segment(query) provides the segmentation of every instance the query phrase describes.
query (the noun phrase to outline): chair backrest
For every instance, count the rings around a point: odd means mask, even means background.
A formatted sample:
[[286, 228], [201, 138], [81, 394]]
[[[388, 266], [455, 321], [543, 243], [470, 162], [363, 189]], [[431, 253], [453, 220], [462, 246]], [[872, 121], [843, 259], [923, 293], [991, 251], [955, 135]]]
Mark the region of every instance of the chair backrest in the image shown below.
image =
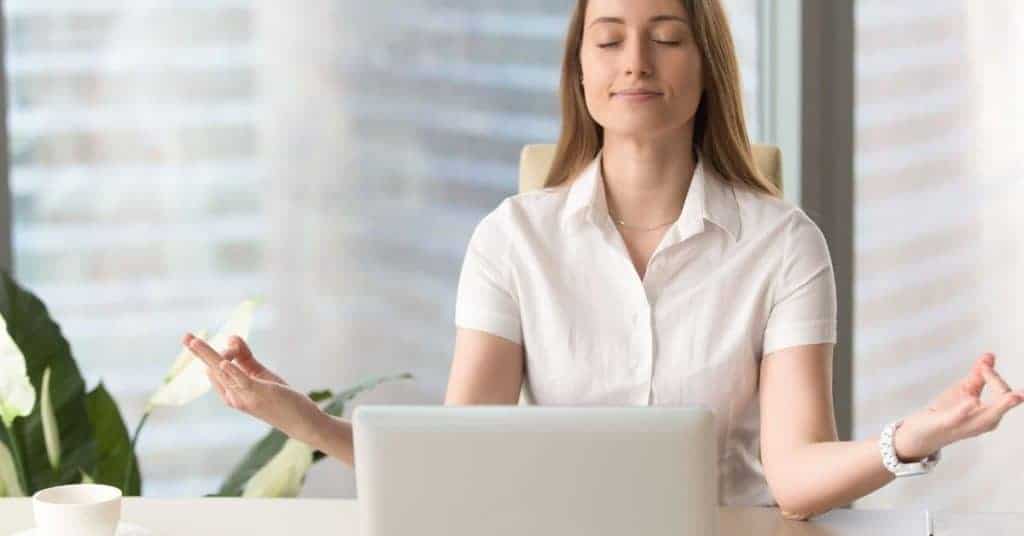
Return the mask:
[[[519, 173], [519, 191], [524, 192], [542, 188], [548, 172], [553, 162], [556, 146], [552, 144], [533, 144], [524, 146], [521, 153]], [[752, 148], [756, 165], [759, 171], [782, 191], [783, 184], [782, 175], [781, 150], [774, 145], [754, 144]], [[526, 388], [525, 378], [521, 388], [519, 405], [529, 405], [533, 403], [532, 398]]]
[[[538, 189], [542, 187], [553, 161], [556, 147], [554, 144], [533, 144], [524, 146], [521, 154], [519, 172], [519, 191], [523, 192]], [[772, 145], [754, 144], [753, 153], [758, 170], [781, 190], [783, 185], [782, 181], [781, 152], [778, 147]]]

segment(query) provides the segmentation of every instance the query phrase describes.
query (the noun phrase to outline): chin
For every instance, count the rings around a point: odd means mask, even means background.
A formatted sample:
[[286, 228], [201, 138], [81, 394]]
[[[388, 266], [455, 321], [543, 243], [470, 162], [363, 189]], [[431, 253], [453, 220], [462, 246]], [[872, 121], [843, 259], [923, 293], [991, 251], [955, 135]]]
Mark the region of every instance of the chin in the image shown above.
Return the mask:
[[612, 125], [604, 127], [606, 135], [610, 134], [622, 138], [635, 138], [639, 139], [648, 138], [657, 138], [672, 134], [674, 132], [678, 132], [680, 126], [660, 124], [652, 124], [652, 121], [621, 121], [617, 122]]

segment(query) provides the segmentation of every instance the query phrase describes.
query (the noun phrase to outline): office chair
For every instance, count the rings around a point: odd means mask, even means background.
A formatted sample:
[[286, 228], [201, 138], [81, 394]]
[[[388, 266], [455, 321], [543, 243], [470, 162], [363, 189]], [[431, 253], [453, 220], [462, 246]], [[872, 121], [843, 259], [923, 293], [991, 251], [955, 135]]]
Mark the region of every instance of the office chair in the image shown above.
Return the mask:
[[[519, 192], [525, 192], [541, 188], [554, 159], [555, 149], [555, 144], [532, 144], [524, 146], [521, 153], [519, 171]], [[754, 144], [752, 148], [757, 169], [767, 178], [771, 180], [781, 191], [783, 187], [781, 163], [781, 152], [778, 147], [772, 145]]]

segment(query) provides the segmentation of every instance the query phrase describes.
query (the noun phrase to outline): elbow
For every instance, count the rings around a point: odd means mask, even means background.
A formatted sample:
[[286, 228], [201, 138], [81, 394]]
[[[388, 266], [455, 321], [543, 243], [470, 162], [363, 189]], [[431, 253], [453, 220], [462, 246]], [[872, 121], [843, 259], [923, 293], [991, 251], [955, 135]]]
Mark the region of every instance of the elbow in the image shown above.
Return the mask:
[[832, 509], [814, 500], [813, 493], [808, 493], [809, 490], [802, 489], [792, 478], [786, 478], [787, 474], [785, 467], [781, 467], [777, 464], [765, 465], [768, 486], [783, 518], [796, 521], [807, 521]]
[[806, 521], [812, 518], [828, 512], [831, 508], [822, 508], [804, 501], [785, 500], [777, 499], [777, 503], [782, 517], [788, 520], [801, 521]]
[[779, 507], [781, 516], [787, 520], [800, 521], [807, 521], [814, 515], [808, 512], [804, 512], [799, 509], [795, 509], [789, 508], [780, 504]]
[[793, 465], [793, 458], [784, 458], [780, 460], [764, 460], [765, 477], [769, 489], [782, 517], [787, 520], [798, 521], [807, 521], [828, 511], [831, 507], [810, 481], [810, 476], [804, 471], [799, 469]]
[[796, 521], [805, 521], [827, 512], [832, 508], [817, 503], [807, 496], [794, 490], [786, 490], [781, 486], [772, 486], [770, 483], [769, 487], [772, 491], [773, 497], [778, 507], [783, 518]]

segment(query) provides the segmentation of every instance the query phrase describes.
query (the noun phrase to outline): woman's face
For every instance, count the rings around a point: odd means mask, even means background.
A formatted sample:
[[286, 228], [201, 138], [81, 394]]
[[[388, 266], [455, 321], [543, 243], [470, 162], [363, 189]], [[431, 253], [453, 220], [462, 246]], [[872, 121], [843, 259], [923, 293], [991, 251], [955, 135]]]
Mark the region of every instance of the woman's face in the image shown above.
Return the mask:
[[[692, 125], [702, 91], [702, 65], [700, 53], [691, 33], [688, 14], [679, 0], [590, 0], [585, 13], [584, 31], [580, 55], [586, 104], [591, 115], [605, 130], [605, 134], [633, 137], [654, 137], [675, 133]], [[629, 95], [634, 91], [650, 92], [643, 95]]]

